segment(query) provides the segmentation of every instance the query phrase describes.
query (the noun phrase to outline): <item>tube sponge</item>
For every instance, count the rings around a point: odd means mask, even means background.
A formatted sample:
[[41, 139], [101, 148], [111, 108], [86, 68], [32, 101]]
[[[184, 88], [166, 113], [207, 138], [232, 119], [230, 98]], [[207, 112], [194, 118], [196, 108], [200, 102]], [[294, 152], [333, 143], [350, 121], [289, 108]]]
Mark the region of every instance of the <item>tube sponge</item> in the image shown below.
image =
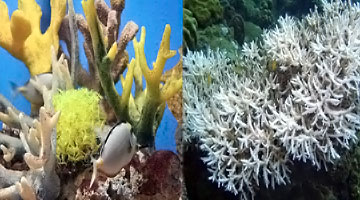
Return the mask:
[[99, 105], [100, 95], [97, 93], [84, 88], [78, 90], [74, 89], [60, 92], [53, 97], [53, 103], [56, 111], [61, 111], [61, 115], [57, 125], [57, 155], [59, 162], [74, 161], [72, 162], [83, 160], [85, 159], [98, 149], [96, 138], [95, 128], [103, 126], [105, 122], [105, 116]]

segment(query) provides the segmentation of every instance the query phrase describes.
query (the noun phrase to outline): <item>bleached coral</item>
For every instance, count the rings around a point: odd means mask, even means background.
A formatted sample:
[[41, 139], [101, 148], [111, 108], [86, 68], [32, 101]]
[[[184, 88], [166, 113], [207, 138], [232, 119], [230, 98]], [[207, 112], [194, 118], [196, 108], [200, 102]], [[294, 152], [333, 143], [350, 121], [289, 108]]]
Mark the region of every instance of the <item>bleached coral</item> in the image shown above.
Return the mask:
[[360, 31], [360, 5], [334, 1], [330, 3], [323, 1], [323, 12], [314, 11], [301, 20], [297, 20], [288, 16], [279, 19], [277, 27], [264, 33], [262, 42], [245, 44], [243, 48], [243, 55], [238, 64], [243, 69], [234, 71], [234, 67], [221, 52], [211, 52], [206, 56], [200, 53], [189, 53], [184, 59], [184, 65], [187, 70], [184, 74], [185, 139], [199, 139], [201, 149], [208, 154], [203, 160], [212, 174], [211, 179], [235, 194], [239, 193], [242, 200], [254, 195], [256, 186], [262, 185], [274, 187], [278, 184], [285, 184], [289, 182], [289, 166], [293, 160], [308, 162], [320, 169], [340, 158], [340, 150], [351, 148], [351, 144], [357, 141], [356, 133], [360, 128], [360, 97], [359, 93], [360, 75]]

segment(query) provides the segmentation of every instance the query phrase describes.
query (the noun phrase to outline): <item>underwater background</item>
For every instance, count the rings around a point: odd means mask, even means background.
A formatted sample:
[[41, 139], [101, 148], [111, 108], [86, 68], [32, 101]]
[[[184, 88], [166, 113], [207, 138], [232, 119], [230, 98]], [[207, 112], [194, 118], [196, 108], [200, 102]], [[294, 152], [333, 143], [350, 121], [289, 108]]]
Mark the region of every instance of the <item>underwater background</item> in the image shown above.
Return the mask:
[[[131, 20], [140, 26], [145, 26], [146, 30], [147, 38], [145, 45], [145, 52], [149, 67], [152, 67], [151, 63], [155, 61], [162, 37], [162, 33], [167, 23], [171, 25], [170, 49], [180, 49], [182, 42], [182, 1], [166, 1], [158, 0], [150, 1], [136, 0], [126, 1], [125, 8], [121, 16], [121, 21], [120, 30], [122, 30], [125, 24]], [[9, 83], [12, 82], [19, 86], [23, 85], [30, 79], [30, 74], [24, 63], [10, 55], [5, 49], [0, 48], [0, 93], [12, 102], [15, 107], [27, 114], [30, 114], [30, 103], [21, 95], [14, 96]], [[169, 150], [176, 152], [175, 140], [174, 136], [177, 122], [171, 112], [166, 108], [160, 125], [156, 133], [155, 144], [157, 150]], [[42, 7], [41, 29], [44, 33], [50, 23], [50, 1], [46, 0], [35, 0]], [[178, 52], [174, 57], [169, 59], [166, 63], [164, 71], [169, 69], [177, 63], [179, 59]], [[18, 1], [12, 0], [5, 0], [9, 10], [9, 16], [18, 6]], [[84, 51], [84, 48], [79, 48], [80, 52], [80, 61], [83, 67], [88, 66]], [[84, 12], [81, 6], [81, 1], [74, 1], [75, 12], [84, 15]], [[130, 59], [134, 57], [134, 51], [132, 43], [128, 44], [127, 49]], [[78, 30], [79, 43], [80, 47], [84, 41], [83, 35]], [[121, 88], [118, 82], [116, 87], [120, 93]], [[137, 35], [137, 39], [139, 39], [140, 31]], [[64, 44], [62, 40], [60, 43], [63, 47]], [[109, 0], [104, 1], [109, 5]], [[1, 127], [3, 122], [0, 122]]]

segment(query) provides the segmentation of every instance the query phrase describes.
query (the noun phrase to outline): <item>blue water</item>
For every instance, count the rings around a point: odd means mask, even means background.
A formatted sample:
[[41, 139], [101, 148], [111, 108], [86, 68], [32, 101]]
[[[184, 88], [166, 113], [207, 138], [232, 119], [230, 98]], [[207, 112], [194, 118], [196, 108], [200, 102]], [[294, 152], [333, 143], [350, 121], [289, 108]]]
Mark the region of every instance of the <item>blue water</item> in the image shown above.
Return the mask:
[[[128, 0], [122, 14], [120, 31], [130, 19], [140, 26], [146, 26], [146, 35], [145, 52], [149, 67], [152, 67], [152, 64], [155, 60], [162, 36], [162, 34], [166, 24], [170, 24], [172, 30], [170, 48], [176, 50], [182, 45], [182, 1], [154, 0], [150, 1], [140, 0]], [[10, 81], [22, 86], [28, 80], [30, 76], [28, 71], [24, 64], [10, 55], [4, 49], [0, 47], [0, 92], [13, 103], [16, 108], [28, 114], [30, 113], [30, 105], [25, 98], [20, 95], [13, 97], [11, 94]], [[170, 111], [166, 108], [163, 118], [156, 135], [156, 149], [176, 151], [174, 135], [177, 123]], [[49, 1], [41, 0], [37, 0], [43, 11], [43, 15], [41, 21], [41, 29], [44, 33], [50, 21], [50, 10]], [[80, 61], [83, 66], [87, 66], [87, 61], [82, 47], [83, 39], [81, 34], [79, 34], [80, 48]], [[8, 6], [10, 14], [17, 9], [17, 1], [13, 0], [5, 0]], [[165, 67], [165, 70], [169, 69], [177, 63], [179, 59], [178, 53], [174, 58], [168, 60]], [[81, 1], [73, 0], [76, 13], [84, 14], [81, 5]], [[131, 59], [134, 55], [132, 43], [129, 43], [127, 50]], [[121, 88], [119, 84], [115, 87], [121, 92]], [[140, 37], [140, 29], [136, 37]], [[109, 0], [106, 0], [109, 6]]]

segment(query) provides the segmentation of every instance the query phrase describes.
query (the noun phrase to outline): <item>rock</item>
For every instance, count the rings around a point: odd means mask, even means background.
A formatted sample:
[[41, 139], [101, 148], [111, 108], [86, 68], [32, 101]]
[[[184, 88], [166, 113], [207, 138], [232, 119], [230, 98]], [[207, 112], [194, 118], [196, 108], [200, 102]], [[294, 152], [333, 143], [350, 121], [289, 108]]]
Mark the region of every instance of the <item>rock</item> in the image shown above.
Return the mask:
[[150, 200], [154, 199], [159, 200], [167, 200], [171, 199], [176, 200], [180, 198], [181, 194], [181, 190], [182, 174], [181, 170], [180, 161], [177, 155], [170, 151], [155, 151], [147, 160], [141, 170], [143, 176], [144, 182], [139, 189], [139, 194], [135, 196], [135, 199], [140, 200]]

